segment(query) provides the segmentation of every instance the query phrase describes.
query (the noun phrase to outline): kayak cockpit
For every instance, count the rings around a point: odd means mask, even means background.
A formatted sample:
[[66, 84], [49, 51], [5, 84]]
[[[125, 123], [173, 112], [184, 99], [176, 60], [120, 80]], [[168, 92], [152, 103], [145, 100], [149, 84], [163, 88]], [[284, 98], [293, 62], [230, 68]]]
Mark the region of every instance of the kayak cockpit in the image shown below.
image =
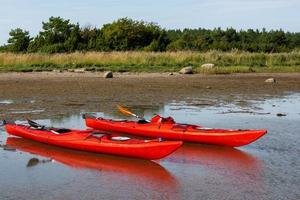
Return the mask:
[[54, 129], [50, 129], [50, 133], [51, 132], [55, 134], [59, 134], [68, 133], [72, 131], [73, 130], [63, 128], [59, 129], [53, 128]]

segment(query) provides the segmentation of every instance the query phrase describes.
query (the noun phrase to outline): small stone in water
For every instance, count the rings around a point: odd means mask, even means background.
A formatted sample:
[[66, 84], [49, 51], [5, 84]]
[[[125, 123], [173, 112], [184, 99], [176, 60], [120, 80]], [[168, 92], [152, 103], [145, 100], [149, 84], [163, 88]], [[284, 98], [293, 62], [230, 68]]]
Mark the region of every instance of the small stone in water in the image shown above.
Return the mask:
[[26, 166], [27, 167], [31, 167], [35, 166], [40, 162], [38, 158], [31, 158], [28, 162]]
[[277, 113], [277, 115], [278, 117], [287, 116], [287, 114], [281, 113]]

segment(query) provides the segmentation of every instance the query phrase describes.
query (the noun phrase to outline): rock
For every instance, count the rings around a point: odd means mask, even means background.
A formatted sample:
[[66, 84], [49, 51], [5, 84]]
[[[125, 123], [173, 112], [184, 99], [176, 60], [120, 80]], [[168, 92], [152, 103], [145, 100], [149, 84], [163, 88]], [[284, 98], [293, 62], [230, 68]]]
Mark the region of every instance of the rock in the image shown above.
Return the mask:
[[211, 89], [213, 87], [210, 86], [206, 86], [206, 89]]
[[269, 78], [265, 80], [265, 83], [276, 83], [276, 79], [272, 78]]
[[52, 72], [59, 73], [61, 73], [63, 71], [59, 69], [55, 69], [53, 70], [52, 71]]
[[275, 114], [279, 117], [287, 116], [287, 114], [281, 113], [280, 113]]
[[108, 71], [104, 73], [103, 77], [106, 78], [113, 78], [113, 73], [110, 71]]
[[174, 75], [172, 71], [171, 73], [167, 74], [170, 75]]
[[74, 69], [74, 72], [77, 73], [83, 73], [87, 70], [84, 68], [80, 68], [78, 69]]
[[207, 63], [200, 66], [203, 68], [210, 69], [215, 67], [215, 64], [209, 63]]
[[40, 160], [37, 158], [31, 158], [28, 162], [26, 166], [28, 167], [32, 167], [37, 165], [38, 163], [39, 165]]
[[68, 72], [74, 72], [74, 69], [67, 69]]
[[190, 67], [185, 67], [180, 70], [179, 73], [182, 74], [193, 74], [193, 70], [192, 67], [188, 66]]

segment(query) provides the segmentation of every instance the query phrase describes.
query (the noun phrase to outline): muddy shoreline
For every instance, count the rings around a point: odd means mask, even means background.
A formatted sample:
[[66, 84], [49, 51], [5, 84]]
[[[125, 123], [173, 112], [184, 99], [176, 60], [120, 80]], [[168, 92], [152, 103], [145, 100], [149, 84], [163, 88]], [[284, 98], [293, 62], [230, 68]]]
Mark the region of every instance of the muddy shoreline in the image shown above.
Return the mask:
[[[167, 102], [185, 101], [191, 105], [203, 107], [208, 106], [218, 106], [226, 104], [236, 104], [240, 106], [249, 106], [252, 100], [264, 100], [272, 97], [285, 95], [288, 93], [300, 91], [300, 73], [260, 74], [202, 75], [204, 74], [187, 75], [171, 75], [163, 73], [131, 73], [115, 74], [115, 78], [109, 79], [102, 78], [102, 74], [90, 73], [72, 73], [36, 72], [34, 73], [0, 73], [0, 99], [2, 102], [0, 109], [2, 114], [1, 118], [9, 117], [14, 119], [27, 117], [38, 118], [45, 118], [78, 112], [97, 112], [101, 111], [110, 114], [115, 113], [115, 104], [123, 104], [132, 107], [146, 108], [150, 106], [153, 108], [158, 107]], [[274, 77], [278, 82], [274, 84], [269, 84], [264, 82], [268, 77]]]

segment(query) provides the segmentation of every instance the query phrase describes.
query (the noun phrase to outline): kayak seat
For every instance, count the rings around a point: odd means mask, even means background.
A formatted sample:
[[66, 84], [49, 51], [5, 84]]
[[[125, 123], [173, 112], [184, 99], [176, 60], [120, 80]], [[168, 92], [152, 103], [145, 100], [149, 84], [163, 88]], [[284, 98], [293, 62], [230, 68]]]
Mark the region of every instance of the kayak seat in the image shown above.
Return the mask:
[[72, 130], [68, 129], [60, 128], [62, 129], [58, 129], [54, 130], [55, 132], [60, 134], [65, 133], [72, 132], [70, 131]]
[[161, 123], [170, 124], [175, 124], [175, 122], [173, 118], [171, 117], [167, 117], [165, 118], [161, 118]]
[[167, 117], [165, 118], [158, 115], [154, 116], [151, 120], [151, 123], [159, 123], [170, 124], [174, 124], [175, 122], [173, 118], [171, 117]]
[[128, 120], [124, 119], [113, 119], [109, 121], [116, 122], [126, 122]]
[[114, 136], [110, 138], [111, 140], [116, 141], [126, 141], [132, 139], [128, 137], [118, 136]]

